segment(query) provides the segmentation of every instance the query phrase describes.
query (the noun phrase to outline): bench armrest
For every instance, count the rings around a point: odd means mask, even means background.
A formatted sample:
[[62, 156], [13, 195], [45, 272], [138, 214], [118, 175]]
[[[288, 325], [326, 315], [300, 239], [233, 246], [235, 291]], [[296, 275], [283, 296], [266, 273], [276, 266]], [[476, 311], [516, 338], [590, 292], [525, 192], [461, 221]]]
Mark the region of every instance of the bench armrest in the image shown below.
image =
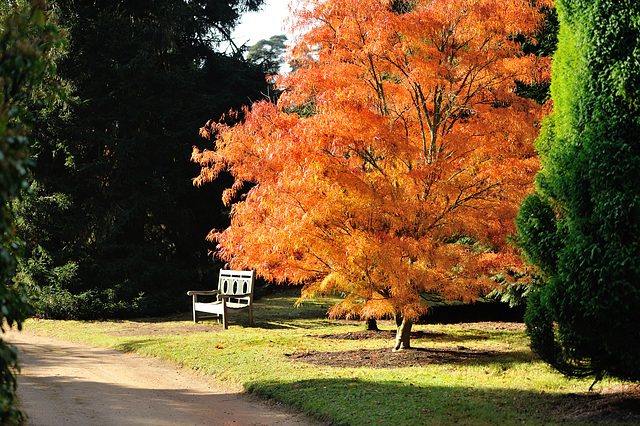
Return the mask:
[[188, 296], [199, 295], [215, 295], [220, 293], [219, 290], [212, 290], [208, 291], [188, 291], [187, 294]]

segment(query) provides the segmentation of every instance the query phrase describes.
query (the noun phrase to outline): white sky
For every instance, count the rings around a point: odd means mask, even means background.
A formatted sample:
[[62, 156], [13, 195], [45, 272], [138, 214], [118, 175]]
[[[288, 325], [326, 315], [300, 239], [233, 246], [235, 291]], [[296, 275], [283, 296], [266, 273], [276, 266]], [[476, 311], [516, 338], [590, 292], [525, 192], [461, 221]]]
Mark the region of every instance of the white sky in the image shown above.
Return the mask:
[[[237, 46], [240, 46], [246, 43], [249, 46], [254, 44], [263, 39], [267, 39], [275, 35], [286, 34], [284, 27], [284, 22], [287, 18], [289, 13], [288, 8], [289, 0], [266, 0], [260, 12], [247, 12], [241, 17], [241, 22], [232, 34], [232, 36]], [[291, 39], [290, 35], [286, 36]]]

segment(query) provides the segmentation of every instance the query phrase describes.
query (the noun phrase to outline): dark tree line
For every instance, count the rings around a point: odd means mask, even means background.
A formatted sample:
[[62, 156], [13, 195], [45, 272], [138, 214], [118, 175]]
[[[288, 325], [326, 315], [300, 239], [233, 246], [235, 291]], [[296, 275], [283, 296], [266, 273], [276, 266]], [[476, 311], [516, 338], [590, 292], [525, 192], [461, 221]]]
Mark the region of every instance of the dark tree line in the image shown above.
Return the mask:
[[184, 289], [207, 286], [213, 266], [205, 238], [213, 222], [222, 228], [227, 218], [215, 185], [196, 191], [190, 181], [199, 171], [190, 161], [191, 146], [202, 142], [197, 131], [209, 119], [246, 104], [267, 92], [264, 68], [244, 60], [240, 51], [223, 51], [242, 12], [257, 9], [263, 0], [165, 0], [143, 1], [111, 0], [54, 0], [53, 13], [68, 36], [69, 48], [57, 59], [58, 79], [68, 87], [69, 97], [51, 110], [41, 111], [35, 123], [33, 152], [35, 165], [30, 196], [15, 206], [19, 219], [19, 235], [26, 243], [25, 257], [21, 262], [19, 280], [25, 283], [37, 315], [59, 318], [81, 318], [160, 314], [187, 304]]

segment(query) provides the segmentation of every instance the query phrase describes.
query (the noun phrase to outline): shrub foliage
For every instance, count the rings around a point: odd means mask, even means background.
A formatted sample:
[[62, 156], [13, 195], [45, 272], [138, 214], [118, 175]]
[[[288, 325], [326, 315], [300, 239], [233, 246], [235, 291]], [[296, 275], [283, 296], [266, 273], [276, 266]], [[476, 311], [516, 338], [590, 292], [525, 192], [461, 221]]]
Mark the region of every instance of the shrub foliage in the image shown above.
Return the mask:
[[517, 221], [520, 243], [530, 261], [538, 266], [544, 277], [544, 286], [531, 297], [526, 320], [532, 347], [544, 360], [566, 375], [601, 378], [608, 376], [640, 381], [640, 342], [634, 338], [640, 330], [640, 64], [640, 2], [560, 0], [556, 3], [560, 24], [558, 49], [555, 58], [551, 89], [554, 111], [547, 119], [537, 144], [542, 166], [536, 182], [537, 188], [521, 207]]
[[[40, 91], [36, 89], [42, 82], [45, 75], [53, 69], [47, 54], [61, 44], [57, 29], [47, 19], [44, 2], [35, 0], [30, 2], [16, 2], [8, 4], [0, 4], [0, 280], [0, 329], [4, 332], [6, 326], [20, 328], [26, 314], [26, 296], [22, 287], [14, 285], [12, 279], [15, 272], [16, 258], [20, 245], [14, 234], [14, 223], [9, 204], [26, 185], [27, 172], [31, 162], [27, 154], [28, 138], [31, 125], [31, 117], [24, 106], [28, 99], [34, 100], [34, 93], [39, 92], [52, 94], [51, 90]], [[16, 388], [17, 350], [0, 338], [0, 425], [19, 424], [23, 416], [16, 406]], [[41, 97], [35, 101], [44, 104], [47, 99]]]

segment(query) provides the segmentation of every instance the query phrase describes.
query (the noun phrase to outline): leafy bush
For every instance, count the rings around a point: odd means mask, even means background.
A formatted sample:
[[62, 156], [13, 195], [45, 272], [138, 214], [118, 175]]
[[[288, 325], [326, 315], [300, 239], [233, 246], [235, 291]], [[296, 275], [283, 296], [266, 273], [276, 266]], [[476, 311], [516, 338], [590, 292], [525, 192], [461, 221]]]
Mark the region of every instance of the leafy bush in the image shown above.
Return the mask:
[[640, 182], [640, 64], [640, 2], [560, 0], [556, 4], [560, 23], [559, 46], [556, 54], [551, 88], [555, 111], [547, 120], [537, 144], [543, 168], [538, 175], [536, 192], [522, 204], [517, 222], [520, 243], [530, 261], [539, 267], [545, 285], [530, 298], [526, 321], [532, 347], [544, 360], [568, 376], [616, 377], [640, 382], [640, 341], [634, 338], [640, 333]]
[[[32, 117], [26, 107], [27, 100], [33, 100], [37, 103], [46, 104], [49, 96], [53, 97], [55, 90], [51, 88], [39, 90], [46, 75], [55, 72], [48, 58], [49, 52], [61, 46], [61, 38], [55, 26], [50, 23], [45, 13], [46, 5], [44, 1], [33, 0], [29, 2], [0, 2], [0, 219], [0, 330], [4, 331], [5, 326], [20, 328], [26, 314], [26, 297], [22, 288], [13, 284], [12, 279], [15, 272], [16, 260], [21, 244], [15, 239], [15, 228], [9, 204], [25, 188], [27, 172], [32, 163], [27, 154]], [[22, 420], [22, 415], [15, 405], [16, 380], [14, 374], [17, 369], [17, 351], [0, 338], [0, 424], [19, 424]]]

